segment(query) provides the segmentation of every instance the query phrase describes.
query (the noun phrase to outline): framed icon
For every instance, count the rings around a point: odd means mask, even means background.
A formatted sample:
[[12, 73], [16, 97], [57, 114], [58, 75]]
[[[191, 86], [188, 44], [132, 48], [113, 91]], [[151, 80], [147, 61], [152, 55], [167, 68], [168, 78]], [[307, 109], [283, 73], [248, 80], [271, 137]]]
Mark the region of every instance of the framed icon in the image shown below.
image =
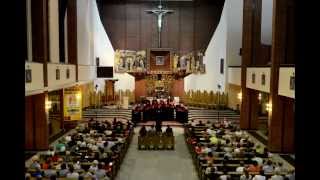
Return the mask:
[[60, 80], [60, 70], [58, 69], [56, 69], [56, 80]]
[[67, 69], [66, 72], [66, 79], [69, 79], [70, 77], [70, 69]]
[[255, 73], [252, 73], [251, 80], [254, 85], [255, 82]]
[[163, 56], [156, 56], [155, 61], [156, 59], [156, 65], [164, 65], [165, 57]]
[[294, 76], [290, 76], [290, 90], [295, 90], [295, 77]]
[[26, 83], [31, 83], [32, 81], [32, 73], [31, 69], [26, 69], [25, 71]]
[[222, 57], [220, 60], [220, 74], [224, 74], [224, 60]]
[[266, 78], [264, 73], [263, 75], [262, 73], [261, 80], [261, 84], [264, 85], [265, 85]]

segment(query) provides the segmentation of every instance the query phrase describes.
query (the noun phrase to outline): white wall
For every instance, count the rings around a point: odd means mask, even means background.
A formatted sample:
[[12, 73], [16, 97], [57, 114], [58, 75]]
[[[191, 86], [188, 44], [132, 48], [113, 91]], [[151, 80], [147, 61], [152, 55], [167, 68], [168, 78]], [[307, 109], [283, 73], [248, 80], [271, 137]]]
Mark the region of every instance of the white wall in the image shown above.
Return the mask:
[[93, 65], [94, 60], [95, 58], [93, 52], [92, 54], [93, 42], [92, 34], [93, 32], [91, 22], [92, 11], [93, 7], [93, 0], [77, 0], [77, 30], [78, 50], [78, 64], [83, 65]]
[[28, 57], [28, 61], [32, 61], [32, 31], [31, 14], [31, 0], [26, 0], [26, 7], [27, 23], [27, 41]]
[[[260, 68], [255, 67], [253, 68], [247, 68], [247, 72], [246, 87], [252, 89], [269, 93], [270, 91], [270, 78], [271, 68], [267, 67], [268, 68]], [[262, 74], [265, 74], [265, 85], [262, 85], [261, 82], [261, 78]], [[252, 83], [252, 74], [255, 73], [255, 83]]]
[[78, 65], [78, 81], [81, 82], [86, 82], [94, 80], [96, 77], [96, 66], [82, 65]]
[[[184, 78], [184, 87], [185, 91], [192, 90], [204, 90], [211, 91], [209, 90], [218, 91], [217, 85], [220, 84], [221, 86], [221, 91], [225, 91], [226, 73], [227, 75], [226, 69], [226, 51], [227, 21], [226, 23], [227, 17], [227, 9], [225, 4], [219, 23], [209, 44], [203, 58], [204, 62], [206, 65], [206, 73], [201, 75], [196, 75], [192, 74]], [[221, 58], [225, 59], [224, 61], [225, 65], [224, 66], [225, 70], [224, 71], [224, 75], [220, 74], [220, 60]]]
[[[75, 74], [76, 76], [75, 70], [76, 66], [74, 65], [56, 64], [49, 63], [48, 65], [47, 63], [48, 79], [48, 89], [49, 91], [55, 89], [63, 88], [67, 86], [66, 85], [70, 87], [71, 86], [76, 82], [76, 79]], [[56, 80], [56, 70], [57, 68], [60, 69], [60, 79], [58, 80]], [[68, 80], [66, 77], [66, 72], [69, 67], [70, 72], [70, 76]]]
[[53, 63], [59, 63], [59, 16], [58, 1], [56, 0], [49, 0], [48, 4], [49, 8], [49, 21], [49, 52], [50, 58], [49, 56], [49, 61]]
[[261, 29], [261, 43], [269, 45], [273, 44], [272, 43], [272, 24], [273, 4], [273, 0], [262, 0], [262, 4]]
[[240, 66], [241, 64], [241, 57], [239, 54], [240, 49], [242, 46], [242, 34], [243, 14], [243, 0], [226, 0], [225, 3], [225, 7], [227, 11], [227, 52], [226, 57], [228, 66]]
[[[100, 66], [114, 66], [114, 50], [109, 39], [101, 21], [98, 10], [95, 0], [78, 0], [77, 2], [78, 10], [77, 8], [78, 22], [78, 63], [81, 65], [96, 65], [96, 57], [99, 57], [100, 61]], [[99, 90], [104, 92], [104, 85], [105, 79], [102, 78], [96, 79], [96, 70], [97, 69], [83, 66], [79, 68], [79, 73], [86, 73], [78, 76], [81, 77], [81, 80], [90, 80], [84, 76], [89, 74], [95, 84], [98, 84]], [[115, 83], [116, 90], [121, 89], [127, 89], [134, 90], [134, 78], [127, 74], [117, 74], [115, 72], [114, 78], [120, 80]], [[94, 73], [94, 77], [92, 76]]]
[[294, 68], [282, 67], [284, 68], [280, 68], [279, 73], [279, 79], [278, 94], [284, 96], [292, 98], [295, 98], [295, 91], [290, 89], [290, 76], [295, 76], [295, 68]]
[[30, 62], [26, 62], [25, 65], [25, 69], [31, 69], [31, 75], [32, 79], [31, 83], [25, 83], [25, 90], [26, 94], [32, 93], [32, 91], [41, 91], [40, 94], [44, 87], [44, 83], [43, 76], [44, 78], [43, 71], [43, 64], [41, 63]]
[[228, 82], [229, 84], [233, 84], [236, 85], [241, 86], [241, 68], [239, 67], [234, 67], [230, 68], [229, 66], [228, 71]]

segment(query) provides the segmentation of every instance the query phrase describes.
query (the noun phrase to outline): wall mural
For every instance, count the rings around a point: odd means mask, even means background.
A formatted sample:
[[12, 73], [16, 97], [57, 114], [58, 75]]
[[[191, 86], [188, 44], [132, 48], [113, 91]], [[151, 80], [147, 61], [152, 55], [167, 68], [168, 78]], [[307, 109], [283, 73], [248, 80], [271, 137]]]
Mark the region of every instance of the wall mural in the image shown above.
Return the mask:
[[147, 64], [146, 55], [146, 51], [144, 50], [139, 51], [125, 50], [116, 50], [114, 59], [115, 65], [114, 65], [116, 74], [117, 73], [136, 72], [145, 72], [146, 70], [146, 62]]
[[[116, 50], [114, 60], [115, 65], [114, 65], [116, 73], [147, 72], [148, 63], [146, 55], [146, 50], [137, 51], [129, 50]], [[173, 58], [173, 73], [177, 73], [182, 71], [189, 74], [193, 73], [194, 74], [205, 74], [206, 72], [205, 64], [203, 62], [203, 58], [204, 54], [200, 51], [195, 52], [191, 52], [187, 54], [179, 56], [178, 54], [174, 54], [172, 58]], [[158, 64], [162, 64], [163, 62], [160, 56], [156, 58]]]
[[176, 54], [174, 55], [173, 60], [173, 71], [175, 72], [184, 71], [187, 73], [199, 74], [197, 73], [204, 74], [205, 72], [205, 64], [203, 64], [203, 53], [199, 51], [195, 53], [193, 52], [189, 53], [180, 57]]

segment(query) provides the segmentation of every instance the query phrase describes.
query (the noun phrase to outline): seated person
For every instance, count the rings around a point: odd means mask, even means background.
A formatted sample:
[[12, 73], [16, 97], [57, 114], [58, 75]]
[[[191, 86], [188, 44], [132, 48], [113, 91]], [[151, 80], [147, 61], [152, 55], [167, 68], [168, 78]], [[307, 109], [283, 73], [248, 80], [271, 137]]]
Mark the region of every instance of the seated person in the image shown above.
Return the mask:
[[32, 163], [31, 163], [29, 168], [32, 169], [40, 170], [41, 168], [41, 166], [39, 162], [39, 157], [38, 156], [34, 156], [32, 159]]
[[156, 135], [155, 134], [156, 132], [153, 124], [151, 127], [152, 128], [148, 130], [147, 134], [150, 136]]
[[281, 174], [280, 176], [280, 172], [276, 171], [274, 175], [272, 176], [271, 176], [270, 180], [284, 180], [284, 178]]
[[241, 161], [240, 164], [240, 166], [236, 168], [236, 172], [244, 172], [245, 168], [244, 163], [244, 161]]
[[52, 176], [57, 176], [57, 174], [56, 170], [54, 170], [52, 165], [50, 164], [49, 163], [48, 169], [44, 170], [44, 177], [50, 178]]
[[96, 160], [95, 159], [92, 163], [92, 164], [89, 169], [89, 170], [91, 173], [95, 173], [98, 169], [98, 164], [100, 163]]
[[281, 173], [287, 173], [287, 169], [284, 167], [282, 162], [278, 162], [277, 166], [274, 168], [275, 173], [277, 171]]
[[200, 119], [197, 125], [196, 123], [196, 126], [205, 126], [205, 124], [203, 124], [203, 123]]
[[256, 157], [252, 158], [252, 160], [257, 162], [259, 166], [262, 166], [263, 164], [263, 160], [260, 156], [259, 158], [255, 152], [255, 156]]
[[107, 174], [106, 175], [106, 171], [103, 167], [103, 164], [101, 163], [98, 164], [98, 169], [96, 170], [95, 175], [97, 179], [105, 179], [106, 180]]
[[274, 170], [274, 166], [273, 168], [272, 161], [270, 160], [266, 161], [268, 162], [261, 168], [263, 169], [265, 173], [272, 173]]
[[75, 170], [73, 166], [74, 165], [70, 165], [69, 167], [69, 171], [70, 171], [67, 175], [66, 177], [72, 179], [78, 179], [79, 177], [79, 173], [74, 171]]
[[85, 179], [94, 179], [94, 175], [89, 171], [89, 167], [88, 166], [84, 166], [81, 168], [85, 171], [80, 175]]
[[252, 180], [266, 180], [266, 175], [265, 177], [264, 172], [265, 171], [261, 170], [260, 169], [259, 174], [255, 175]]
[[231, 180], [231, 176], [226, 173], [229, 171], [225, 170], [224, 169], [223, 174], [218, 178], [221, 180]]
[[258, 162], [257, 161], [253, 161], [252, 164], [250, 164], [247, 170], [250, 172], [260, 172], [261, 168], [258, 164]]
[[252, 177], [246, 169], [244, 169], [243, 173], [240, 177], [240, 180], [252, 180]]
[[140, 130], [139, 133], [140, 136], [142, 137], [146, 136], [147, 132], [145, 125], [143, 125]]
[[168, 125], [165, 132], [167, 136], [173, 136], [173, 132], [172, 128]]
[[208, 164], [210, 163], [213, 164], [214, 160], [214, 158], [212, 152], [209, 152], [207, 156], [205, 158]]
[[209, 163], [205, 171], [205, 176], [206, 174], [207, 179], [218, 179], [219, 176], [217, 172], [218, 171], [216, 167], [214, 167], [212, 163]]
[[64, 162], [61, 166], [61, 168], [58, 172], [60, 177], [66, 177], [69, 172], [69, 168], [68, 170], [67, 167], [65, 163]]

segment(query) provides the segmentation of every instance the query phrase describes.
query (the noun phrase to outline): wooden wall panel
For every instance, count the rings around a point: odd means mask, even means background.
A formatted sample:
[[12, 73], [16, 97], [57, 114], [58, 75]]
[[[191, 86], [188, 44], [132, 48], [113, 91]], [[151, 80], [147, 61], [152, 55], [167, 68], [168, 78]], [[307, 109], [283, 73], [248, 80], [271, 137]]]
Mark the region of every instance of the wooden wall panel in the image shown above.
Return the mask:
[[34, 126], [33, 115], [34, 117], [33, 110], [33, 105], [32, 96], [29, 96], [25, 97], [25, 149], [28, 150], [33, 150], [34, 144]]
[[282, 152], [286, 153], [290, 153], [295, 152], [294, 143], [295, 145], [294, 130], [295, 125], [294, 120], [294, 108], [293, 110], [294, 104], [294, 99], [286, 97], [282, 97], [284, 100], [285, 98], [284, 113], [284, 117], [283, 122], [284, 120], [283, 127], [283, 136], [282, 141], [283, 143]]
[[[162, 29], [161, 42], [163, 48], [171, 48], [177, 51], [177, 53], [184, 53], [206, 48], [219, 22], [222, 10], [222, 4], [206, 3], [205, 4], [192, 2], [177, 2], [173, 3], [166, 3], [169, 10], [172, 9], [176, 12], [164, 16]], [[112, 44], [115, 49], [127, 49], [138, 50], [158, 47], [158, 42], [157, 19], [155, 15], [146, 13], [145, 10], [155, 8], [157, 3], [135, 2], [125, 2], [105, 1], [101, 8], [100, 8], [104, 26]]]
[[[140, 12], [141, 24], [140, 22], [141, 27], [140, 34], [141, 32], [140, 38], [141, 46], [140, 44], [139, 49], [143, 49], [146, 47], [150, 47], [152, 48], [157, 47], [157, 37], [156, 20], [155, 16], [150, 14], [146, 15], [145, 14], [145, 10], [151, 9], [153, 7], [150, 5], [143, 5], [145, 6], [140, 6]], [[116, 49], [121, 49], [122, 47], [120, 46], [116, 46]], [[114, 36], [113, 41], [117, 41], [117, 37], [115, 37]]]
[[67, 6], [67, 25], [68, 51], [68, 63], [77, 65], [77, 1], [75, 0], [69, 0]]
[[124, 7], [126, 7], [126, 30], [126, 45], [127, 49], [135, 49], [140, 47], [139, 43], [140, 35], [140, 20], [142, 20], [138, 17], [140, 17], [139, 6], [138, 4], [128, 4]]
[[44, 150], [48, 149], [49, 144], [48, 140], [48, 128], [45, 110], [45, 95], [44, 93], [42, 94], [34, 95], [33, 100], [34, 106], [35, 134], [35, 149], [40, 150]]
[[139, 100], [140, 96], [147, 96], [146, 85], [146, 80], [144, 79], [137, 79], [136, 77], [135, 82], [135, 99], [136, 101]]
[[184, 82], [183, 78], [179, 79], [174, 80], [174, 81], [172, 89], [172, 96], [183, 97], [184, 93]]

